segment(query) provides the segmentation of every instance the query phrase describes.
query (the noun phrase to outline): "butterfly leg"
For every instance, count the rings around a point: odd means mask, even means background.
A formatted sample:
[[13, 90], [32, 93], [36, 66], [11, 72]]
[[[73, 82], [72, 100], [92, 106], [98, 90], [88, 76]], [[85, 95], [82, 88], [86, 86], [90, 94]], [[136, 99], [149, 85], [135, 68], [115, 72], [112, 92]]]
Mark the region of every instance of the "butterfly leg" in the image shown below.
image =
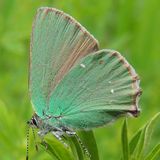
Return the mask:
[[44, 145], [47, 151], [48, 145], [45, 141], [44, 138], [44, 136], [50, 131], [46, 130], [40, 130], [38, 133], [39, 137], [40, 137], [42, 142]]
[[63, 143], [65, 147], [69, 147], [68, 146], [62, 139], [62, 137], [64, 133], [63, 131], [52, 131], [51, 133], [61, 142]]
[[45, 138], [43, 137], [50, 131], [46, 130], [40, 130], [39, 132], [38, 130], [38, 134], [41, 138]]

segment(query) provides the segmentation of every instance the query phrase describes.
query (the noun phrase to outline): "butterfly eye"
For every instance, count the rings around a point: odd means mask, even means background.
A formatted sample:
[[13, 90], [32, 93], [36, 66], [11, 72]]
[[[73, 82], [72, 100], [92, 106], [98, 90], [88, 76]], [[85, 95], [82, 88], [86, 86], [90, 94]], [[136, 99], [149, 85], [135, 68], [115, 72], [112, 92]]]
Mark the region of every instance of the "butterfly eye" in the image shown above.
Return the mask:
[[37, 122], [35, 118], [32, 118], [32, 124], [36, 126], [37, 127], [38, 127]]

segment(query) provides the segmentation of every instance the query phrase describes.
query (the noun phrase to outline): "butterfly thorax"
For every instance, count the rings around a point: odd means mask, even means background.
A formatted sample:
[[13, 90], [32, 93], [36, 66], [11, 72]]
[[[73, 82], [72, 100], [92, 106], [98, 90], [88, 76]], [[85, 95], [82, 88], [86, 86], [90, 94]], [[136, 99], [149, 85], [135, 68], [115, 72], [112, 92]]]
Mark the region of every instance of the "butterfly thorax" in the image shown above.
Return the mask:
[[34, 113], [31, 119], [27, 122], [31, 127], [40, 128], [41, 128], [41, 127], [43, 124], [43, 122], [41, 118], [35, 113]]
[[[48, 134], [46, 133], [57, 131], [65, 130], [67, 129], [63, 126], [59, 125], [59, 123], [57, 119], [53, 117], [49, 116], [45, 116], [42, 118], [35, 113], [34, 113], [30, 121], [27, 122], [30, 126], [36, 128], [40, 130], [39, 132], [41, 135], [41, 132], [43, 137], [43, 134]], [[50, 121], [52, 121], [52, 124], [51, 126]], [[55, 122], [54, 124], [53, 122], [54, 120]]]

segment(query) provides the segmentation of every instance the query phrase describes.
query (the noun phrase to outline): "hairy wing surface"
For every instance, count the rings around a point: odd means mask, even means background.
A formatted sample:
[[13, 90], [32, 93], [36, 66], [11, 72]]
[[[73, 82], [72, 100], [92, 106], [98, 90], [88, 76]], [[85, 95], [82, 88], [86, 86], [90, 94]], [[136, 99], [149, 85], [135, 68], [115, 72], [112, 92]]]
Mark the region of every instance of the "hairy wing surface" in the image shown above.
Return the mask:
[[[74, 128], [91, 128], [103, 125], [117, 118], [122, 115], [129, 113], [133, 115], [137, 114], [139, 110], [137, 103], [138, 103], [138, 98], [140, 94], [139, 81], [138, 77], [135, 71], [131, 65], [117, 52], [112, 50], [101, 50], [89, 55], [88, 55], [79, 61], [70, 71], [63, 79], [60, 83], [55, 89], [51, 97], [50, 106], [52, 106], [48, 112], [61, 116], [61, 122], [65, 125]], [[57, 112], [54, 106], [58, 106], [61, 109]]]
[[88, 33], [86, 29], [83, 27], [75, 20], [70, 16], [59, 10], [51, 8], [43, 7], [38, 10], [35, 20], [34, 19], [32, 34], [30, 50], [30, 68], [29, 85], [29, 89], [32, 103], [37, 114], [42, 116], [43, 111], [49, 109], [49, 105], [50, 97], [55, 88], [60, 82], [64, 76], [79, 59], [92, 52], [98, 50], [98, 43], [94, 37]]

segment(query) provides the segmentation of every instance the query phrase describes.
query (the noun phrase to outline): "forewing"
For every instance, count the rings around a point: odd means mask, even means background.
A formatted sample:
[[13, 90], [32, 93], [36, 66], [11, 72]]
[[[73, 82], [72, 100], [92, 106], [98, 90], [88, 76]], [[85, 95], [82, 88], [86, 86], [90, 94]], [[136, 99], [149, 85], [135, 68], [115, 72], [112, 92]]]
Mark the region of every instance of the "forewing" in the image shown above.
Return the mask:
[[64, 76], [76, 62], [78, 60], [88, 54], [94, 51], [98, 50], [98, 46], [97, 42], [92, 35], [89, 34], [86, 29], [82, 26], [70, 16], [56, 9], [50, 8], [40, 8], [37, 13], [36, 17], [34, 21], [31, 41], [30, 60], [30, 66], [29, 89], [32, 102], [35, 109], [38, 115], [42, 115], [42, 113], [45, 109], [49, 108], [50, 95], [51, 95], [55, 87], [59, 84], [61, 80]]
[[[138, 106], [138, 97], [140, 94], [139, 82], [138, 77], [135, 71], [131, 65], [117, 52], [112, 50], [102, 50], [87, 56], [79, 61], [70, 71], [64, 78], [56, 88], [54, 92], [51, 97], [50, 106], [50, 113], [60, 116], [62, 124], [72, 128], [91, 128], [103, 125], [125, 114], [130, 113], [136, 116], [139, 110]], [[59, 110], [55, 110], [55, 106], [59, 106]]]

